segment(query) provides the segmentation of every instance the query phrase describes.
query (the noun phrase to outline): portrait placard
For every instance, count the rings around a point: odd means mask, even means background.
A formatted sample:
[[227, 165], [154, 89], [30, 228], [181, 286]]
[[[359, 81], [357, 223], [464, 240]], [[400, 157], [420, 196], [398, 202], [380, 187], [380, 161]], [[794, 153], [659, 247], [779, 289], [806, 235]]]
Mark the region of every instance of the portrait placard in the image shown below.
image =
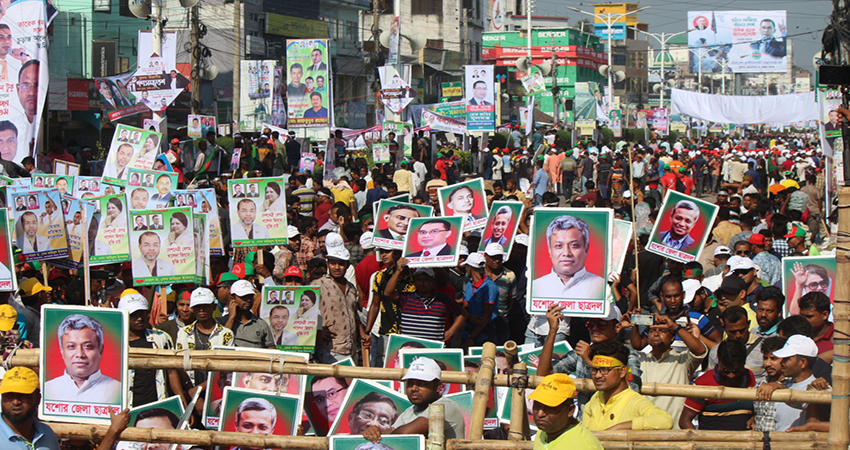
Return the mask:
[[430, 217], [433, 212], [433, 207], [383, 199], [378, 201], [374, 217], [375, 225], [375, 231], [373, 237], [374, 246], [384, 249], [403, 249], [404, 241], [409, 228], [410, 220], [415, 218]]
[[[39, 419], [46, 421], [103, 424], [110, 424], [110, 412], [116, 414], [127, 406], [128, 371], [128, 350], [127, 343], [128, 315], [126, 310], [58, 305], [43, 305], [42, 310], [40, 336], [42, 347], [39, 378], [42, 398], [39, 408]], [[86, 353], [85, 357], [78, 356], [77, 351]], [[52, 348], [59, 351], [46, 351]]]
[[286, 394], [281, 394], [229, 387], [225, 387], [222, 402], [222, 415], [219, 424], [219, 431], [275, 435], [295, 435], [301, 421], [302, 409], [301, 396]]
[[186, 206], [192, 207], [193, 213], [198, 214], [203, 213], [207, 214], [209, 231], [209, 242], [210, 256], [224, 256], [222, 237], [221, 222], [215, 196], [215, 190], [211, 188], [207, 189], [189, 190], [173, 190], [174, 196], [175, 206], [179, 207]]
[[[178, 429], [180, 421], [184, 413], [185, 409], [179, 396], [173, 396], [138, 407], [130, 409], [130, 418], [128, 426], [139, 428], [172, 429]], [[146, 443], [142, 442], [120, 441], [116, 444], [115, 450], [130, 450], [145, 449]]]
[[465, 218], [461, 216], [454, 216], [450, 217], [431, 217], [411, 219], [404, 245], [403, 256], [408, 259], [410, 268], [425, 267], [453, 267], [459, 263], [459, 257], [463, 226]]
[[230, 208], [230, 215], [231, 237], [233, 247], [251, 247], [287, 244], [287, 220], [283, 178], [279, 177], [267, 178], [233, 179], [227, 181], [227, 185]]
[[157, 209], [168, 208], [173, 202], [174, 197], [173, 190], [177, 185], [178, 181], [178, 173], [172, 172], [136, 169], [132, 168], [129, 171], [129, 179], [126, 185], [126, 189], [130, 202], [130, 210]]
[[14, 271], [13, 253], [11, 245], [11, 239], [8, 216], [9, 212], [6, 208], [0, 208], [0, 291], [12, 291], [17, 290], [18, 286]]
[[545, 314], [551, 305], [563, 306], [562, 314], [569, 316], [605, 316], [608, 312], [607, 289], [606, 278], [609, 272], [610, 237], [613, 227], [613, 210], [605, 208], [544, 208], [536, 210], [531, 223], [530, 247], [528, 254], [529, 279], [527, 309], [530, 314]]
[[99, 203], [89, 227], [91, 237], [92, 226], [97, 229], [96, 237], [90, 249], [89, 260], [91, 265], [100, 265], [130, 261], [129, 228], [126, 194], [121, 194], [104, 196], [97, 199]]
[[708, 238], [716, 216], [720, 207], [673, 190], [667, 190], [663, 204], [654, 225], [647, 248], [651, 252], [685, 263], [695, 261]]
[[75, 177], [71, 175], [32, 174], [32, 187], [35, 189], [57, 189], [61, 195], [70, 194], [73, 192], [74, 181]]
[[[384, 357], [384, 368], [403, 368], [401, 360], [400, 351], [406, 349], [440, 349], [444, 348], [444, 342], [419, 338], [400, 334], [391, 334], [386, 336], [388, 339], [386, 353]], [[392, 385], [395, 390], [400, 390], [401, 383], [393, 380]]]
[[618, 219], [614, 219], [614, 226], [611, 241], [611, 250], [610, 254], [611, 258], [609, 262], [610, 272], [619, 274], [621, 272], [630, 243], [632, 242], [633, 232], [632, 222]]
[[104, 164], [103, 181], [122, 186], [127, 184], [130, 168], [145, 169], [151, 169], [158, 154], [162, 134], [122, 124], [117, 124], [108, 155]]
[[133, 228], [130, 232], [130, 252], [132, 260], [133, 283], [138, 286], [151, 285], [168, 285], [178, 283], [194, 283], [196, 275], [196, 260], [193, 216], [191, 208], [168, 208], [133, 211], [129, 212]]
[[[381, 435], [380, 449], [381, 450], [425, 450], [425, 437], [422, 435], [391, 435]], [[376, 445], [361, 436], [332, 436], [329, 440], [329, 450], [379, 450]]]
[[78, 264], [82, 261], [82, 250], [85, 242], [87, 225], [90, 224], [96, 208], [92, 202], [78, 199], [69, 195], [62, 196], [62, 207], [65, 220], [65, 225], [70, 253], [70, 258], [68, 262], [71, 268], [77, 268]]
[[[452, 371], [459, 372], [464, 371], [463, 349], [399, 349], [399, 357], [403, 368], [409, 369], [411, 364], [417, 359], [421, 357], [426, 357], [435, 361], [440, 367], [442, 371]], [[442, 383], [440, 387], [440, 392], [441, 396], [453, 393], [463, 392], [466, 389], [464, 385], [453, 383]]]
[[381, 385], [361, 379], [356, 379], [349, 387], [341, 408], [329, 432], [328, 436], [343, 435], [362, 435], [363, 431], [372, 423], [377, 423], [382, 432], [388, 432], [400, 414], [411, 405], [406, 396]]
[[75, 177], [74, 190], [74, 196], [81, 199], [87, 199], [97, 197], [104, 195], [102, 191], [103, 186], [101, 177], [83, 177], [79, 176]]
[[[317, 436], [327, 436], [329, 430], [340, 411], [351, 380], [342, 377], [324, 376], [307, 376], [307, 387], [304, 397], [304, 411], [308, 418], [313, 430]], [[349, 367], [355, 367], [350, 357], [332, 364]]]
[[[18, 248], [22, 250], [23, 258], [28, 261], [36, 261], [67, 258], [70, 254], [62, 209], [60, 195], [57, 189], [44, 189], [35, 191], [16, 193], [12, 194], [14, 209], [15, 226], [13, 232], [14, 241]], [[21, 208], [20, 203], [26, 204], [25, 209]]]
[[191, 115], [187, 115], [187, 137], [192, 138], [205, 138], [207, 133], [211, 131], [216, 133], [216, 120], [215, 116]]
[[442, 217], [458, 216], [466, 219], [463, 232], [485, 227], [489, 210], [487, 205], [483, 177], [444, 187], [438, 189], [438, 197]]
[[785, 298], [785, 317], [800, 314], [799, 299], [810, 292], [820, 292], [829, 297], [831, 303], [834, 303], [836, 288], [837, 264], [835, 256], [808, 256], [804, 257], [786, 257], [782, 259], [782, 285]]
[[275, 345], [280, 350], [312, 353], [315, 349], [319, 320], [320, 288], [316, 286], [263, 286], [262, 293], [262, 303], [260, 307], [260, 317], [268, 322], [272, 332]]
[[490, 209], [489, 215], [481, 237], [478, 251], [483, 253], [489, 243], [497, 243], [501, 245], [505, 252], [505, 260], [510, 254], [522, 214], [524, 203], [516, 201], [494, 201]]

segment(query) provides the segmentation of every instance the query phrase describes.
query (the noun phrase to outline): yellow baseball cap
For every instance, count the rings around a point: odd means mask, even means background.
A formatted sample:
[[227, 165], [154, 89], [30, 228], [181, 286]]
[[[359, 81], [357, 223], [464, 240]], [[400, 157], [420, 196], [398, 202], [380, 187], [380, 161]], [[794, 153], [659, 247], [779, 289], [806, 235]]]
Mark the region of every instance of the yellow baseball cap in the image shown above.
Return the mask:
[[546, 376], [538, 386], [528, 397], [530, 399], [551, 407], [555, 407], [561, 404], [565, 401], [574, 397], [576, 392], [576, 387], [574, 382], [567, 374], [557, 373]]
[[39, 387], [38, 375], [31, 369], [24, 367], [15, 367], [7, 371], [0, 382], [0, 394], [10, 393], [31, 394]]
[[42, 285], [36, 278], [32, 277], [27, 279], [20, 285], [20, 289], [23, 297], [30, 297], [39, 293], [43, 291], [52, 291], [53, 288]]
[[17, 320], [17, 313], [15, 309], [11, 306], [7, 304], [2, 304], [4, 305], [0, 305], [0, 331], [4, 332], [13, 329]]

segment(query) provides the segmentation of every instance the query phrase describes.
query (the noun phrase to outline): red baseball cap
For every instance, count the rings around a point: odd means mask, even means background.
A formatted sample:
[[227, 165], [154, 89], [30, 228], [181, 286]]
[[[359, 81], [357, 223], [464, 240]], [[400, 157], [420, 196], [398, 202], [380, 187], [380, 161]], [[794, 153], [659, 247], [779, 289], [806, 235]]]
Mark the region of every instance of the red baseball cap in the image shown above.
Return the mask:
[[181, 141], [177, 138], [173, 138], [175, 139], [172, 139], [171, 143], [173, 144], [177, 144]]
[[300, 268], [294, 265], [287, 268], [284, 274], [284, 278], [291, 276], [297, 277], [303, 279], [304, 277], [302, 272]]
[[764, 235], [760, 234], [752, 234], [748, 241], [749, 243], [761, 246], [765, 246], [765, 239]]

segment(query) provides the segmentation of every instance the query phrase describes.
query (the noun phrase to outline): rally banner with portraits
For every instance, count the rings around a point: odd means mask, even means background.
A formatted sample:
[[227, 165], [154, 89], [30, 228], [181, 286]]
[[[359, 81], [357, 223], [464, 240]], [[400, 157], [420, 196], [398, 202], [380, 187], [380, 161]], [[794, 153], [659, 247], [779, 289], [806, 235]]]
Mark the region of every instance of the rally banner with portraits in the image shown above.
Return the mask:
[[207, 220], [209, 231], [209, 256], [224, 256], [222, 237], [221, 222], [218, 211], [214, 189], [210, 188], [209, 189], [187, 190], [174, 190], [174, 205], [178, 207], [188, 206], [192, 208], [194, 214], [207, 214]]
[[53, 265], [68, 266], [65, 268], [76, 269], [82, 261], [83, 247], [87, 238], [86, 234], [87, 225], [90, 224], [95, 210], [95, 203], [81, 200], [69, 195], [62, 196], [62, 209], [65, 220], [65, 225], [70, 253], [70, 258], [66, 260], [51, 261]]
[[[402, 68], [402, 75], [397, 71], [395, 66], [382, 66], [378, 67], [378, 72], [381, 83], [381, 100], [385, 107], [395, 114], [400, 114], [412, 101], [416, 96], [416, 90], [410, 86], [410, 66], [405, 64]], [[379, 122], [384, 122], [382, 118]]]
[[126, 187], [126, 191], [130, 201], [130, 210], [155, 209], [160, 209], [169, 207], [173, 202], [174, 197], [173, 188], [177, 186], [178, 180], [178, 176], [175, 172], [135, 169], [130, 168]]
[[164, 209], [131, 210], [130, 253], [132, 264], [133, 283], [138, 286], [145, 285], [167, 285], [179, 283], [194, 283], [196, 274], [196, 257], [193, 216], [191, 208], [168, 208]]
[[[287, 40], [286, 47], [287, 70], [289, 74], [287, 87], [288, 111], [287, 128], [329, 127], [330, 93], [332, 92], [329, 66], [330, 62], [327, 39], [308, 39], [306, 40]], [[317, 81], [321, 76], [323, 88], [319, 89]]]
[[386, 199], [382, 199], [376, 204], [374, 217], [375, 223], [373, 238], [374, 246], [384, 249], [403, 249], [404, 243], [408, 230], [410, 220], [414, 218], [430, 217], [433, 213], [433, 207]]
[[92, 177], [80, 176], [75, 178], [74, 191], [74, 196], [81, 199], [85, 199], [103, 196], [104, 194], [102, 190], [103, 186], [101, 177]]
[[320, 298], [320, 288], [316, 286], [263, 286], [262, 293], [262, 300], [259, 317], [267, 321], [271, 329], [275, 346], [280, 350], [312, 353], [315, 349], [317, 333], [319, 324]]
[[14, 275], [14, 262], [13, 253], [11, 245], [11, 240], [8, 215], [9, 213], [6, 208], [0, 208], [0, 242], [3, 242], [0, 245], [0, 291], [13, 291], [18, 289], [16, 278]]
[[382, 139], [387, 141], [389, 133], [394, 133], [395, 141], [403, 151], [404, 156], [412, 156], [413, 146], [413, 123], [393, 122], [383, 122], [381, 132], [382, 130]]
[[400, 32], [400, 16], [393, 16], [390, 27], [388, 54], [386, 63], [390, 65], [399, 64], [400, 52], [400, 43], [401, 39]]
[[276, 245], [284, 245], [288, 243], [287, 234], [287, 222], [285, 197], [283, 189], [286, 185], [282, 177], [270, 177], [268, 178], [232, 179], [227, 181], [227, 187], [230, 210], [231, 239], [233, 247], [250, 247]]
[[330, 437], [329, 444], [329, 450], [425, 450], [425, 437], [422, 435], [394, 435], [386, 434], [381, 436], [381, 440], [379, 444], [374, 444], [366, 439], [362, 436], [336, 436]]
[[689, 68], [691, 73], [719, 73], [723, 72], [722, 63], [727, 65], [726, 72], [741, 73], [785, 73], [788, 67], [788, 48], [786, 18], [786, 10], [760, 11], [722, 11], [701, 10], [687, 12], [688, 47], [696, 50], [690, 54]]
[[695, 261], [708, 238], [716, 216], [719, 210], [719, 206], [709, 203], [673, 190], [667, 190], [660, 212], [655, 222], [647, 248], [651, 252], [685, 263]]
[[[355, 379], [348, 388], [343, 402], [328, 434], [329, 436], [342, 435], [361, 435], [366, 428], [374, 423], [384, 433], [388, 433], [398, 416], [406, 409], [412, 405], [405, 395], [377, 383], [360, 379]], [[375, 412], [368, 420], [364, 414], [352, 414], [355, 409], [362, 412], [364, 408]]]
[[[42, 349], [56, 349], [40, 352], [39, 379], [42, 398], [38, 413], [39, 419], [45, 421], [102, 424], [110, 424], [110, 413], [117, 414], [127, 406], [129, 374], [127, 336], [129, 318], [126, 311], [118, 309], [56, 305], [44, 305], [41, 312], [40, 329], [40, 341]], [[75, 380], [83, 380], [82, 388], [78, 387]], [[78, 352], [85, 352], [85, 358], [79, 357]]]
[[301, 421], [302, 401], [300, 395], [282, 394], [230, 387], [224, 387], [220, 418], [218, 431], [251, 433], [284, 436], [295, 435]]
[[[403, 368], [408, 369], [415, 360], [422, 357], [426, 357], [434, 360], [443, 371], [455, 371], [460, 372], [464, 371], [464, 355], [462, 349], [408, 349], [399, 350], [399, 358]], [[465, 390], [465, 385], [454, 383], [442, 383], [439, 388], [440, 396], [461, 392]]]
[[[141, 406], [130, 409], [129, 413], [130, 415], [128, 426], [139, 428], [172, 429], [178, 429], [182, 417], [185, 411], [184, 406], [180, 397], [175, 395], [171, 397], [166, 398]], [[115, 445], [115, 450], [148, 450], [147, 443], [143, 442], [120, 441]]]
[[814, 292], [822, 293], [828, 297], [833, 304], [835, 299], [837, 274], [837, 262], [835, 256], [806, 256], [802, 257], [786, 257], [782, 259], [782, 286], [785, 297], [784, 316], [800, 315], [799, 299], [805, 295]]
[[32, 174], [32, 188], [37, 189], [57, 189], [61, 195], [70, 194], [73, 190], [75, 176], [67, 175], [36, 174]]
[[489, 212], [484, 189], [484, 181], [482, 177], [437, 189], [442, 217], [456, 216], [465, 218], [463, 232], [486, 227]]
[[607, 301], [608, 287], [606, 280], [609, 270], [610, 237], [613, 227], [613, 209], [560, 208], [537, 208], [532, 218], [528, 258], [529, 276], [527, 309], [530, 314], [545, 314], [552, 305], [565, 307], [561, 312], [566, 316], [605, 316], [610, 306]]
[[205, 138], [207, 133], [211, 131], [216, 133], [216, 120], [215, 116], [193, 115], [187, 115], [187, 122], [188, 126], [187, 131], [187, 137], [192, 138]]
[[126, 186], [129, 176], [129, 169], [151, 169], [158, 154], [162, 134], [122, 124], [118, 124], [112, 139], [109, 152], [104, 165], [103, 181], [115, 185]]
[[426, 126], [435, 131], [444, 131], [457, 134], [464, 134], [467, 130], [466, 121], [464, 120], [451, 117], [426, 109], [421, 110], [421, 122], [422, 126]]
[[94, 241], [90, 245], [89, 261], [91, 265], [102, 265], [121, 262], [130, 261], [129, 228], [129, 220], [127, 199], [124, 193], [104, 196], [96, 199], [98, 203], [90, 225], [90, 235], [93, 227], [97, 230]]
[[[66, 258], [70, 255], [63, 213], [61, 207], [61, 197], [57, 189], [45, 189], [43, 190], [12, 194], [15, 224], [13, 237], [15, 245], [21, 250], [25, 261], [36, 261]], [[25, 203], [26, 207], [22, 209], [19, 203]], [[24, 202], [17, 200], [22, 198]]]
[[467, 106], [466, 127], [468, 131], [495, 131], [496, 118], [495, 107], [494, 66], [490, 65], [466, 65], [465, 70], [465, 98]]
[[402, 253], [404, 257], [408, 259], [410, 268], [427, 267], [454, 267], [460, 262], [460, 248], [465, 218], [461, 216], [452, 216], [450, 217], [438, 217], [416, 218], [410, 220], [409, 226]]
[[843, 150], [842, 126], [839, 122], [840, 113], [836, 109], [841, 106], [842, 99], [842, 95], [840, 91], [836, 89], [830, 90], [818, 90], [819, 117], [820, 123], [818, 129], [820, 140], [823, 146], [824, 155], [833, 156], [836, 149]]
[[13, 1], [3, 4], [2, 12], [3, 24], [8, 26], [3, 34], [7, 34], [4, 63], [0, 72], [0, 82], [4, 88], [0, 94], [0, 128], [5, 131], [2, 157], [6, 160], [12, 161], [20, 165], [23, 159], [28, 156], [39, 157], [35, 152], [39, 149], [41, 118], [48, 92], [49, 73], [48, 66], [48, 28], [57, 11], [49, 1], [35, 0]]
[[488, 219], [482, 233], [478, 251], [483, 253], [489, 243], [497, 243], [503, 247], [506, 260], [510, 254], [522, 214], [524, 203], [517, 201], [494, 201], [490, 208]]

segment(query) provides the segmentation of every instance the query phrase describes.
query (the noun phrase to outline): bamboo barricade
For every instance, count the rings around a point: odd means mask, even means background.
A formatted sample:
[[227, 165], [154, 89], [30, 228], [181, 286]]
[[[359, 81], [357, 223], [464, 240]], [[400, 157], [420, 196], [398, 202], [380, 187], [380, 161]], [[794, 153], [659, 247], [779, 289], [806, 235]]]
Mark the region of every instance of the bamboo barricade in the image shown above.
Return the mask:
[[429, 406], [429, 431], [426, 443], [426, 450], [445, 450], [445, 406], [442, 404], [433, 404]]
[[[309, 364], [301, 358], [288, 357], [281, 358], [244, 351], [182, 351], [154, 349], [130, 349], [129, 369], [172, 369], [235, 372], [282, 373], [301, 375], [326, 376], [380, 380], [400, 380], [406, 369], [351, 367], [337, 365]], [[719, 399], [753, 401], [757, 400], [754, 389], [651, 383], [643, 383], [640, 394], [657, 396], [693, 397]], [[480, 370], [478, 374], [466, 372], [444, 371], [441, 381], [467, 385], [476, 383], [485, 377], [488, 386], [509, 386], [509, 375], [494, 375], [495, 360], [488, 374]], [[781, 389], [773, 392], [772, 401], [783, 402], [827, 404], [833, 401], [830, 391], [809, 391]], [[39, 364], [39, 349], [17, 350], [11, 359], [10, 365], [37, 368]], [[591, 379], [574, 379], [579, 392], [594, 392], [595, 388]], [[528, 376], [528, 388], [534, 388], [543, 380], [542, 376]], [[483, 423], [484, 410], [478, 423]], [[482, 367], [485, 360], [485, 353], [482, 357]]]
[[[483, 436], [483, 427], [490, 390], [493, 383], [493, 378], [496, 366], [495, 361], [496, 345], [490, 341], [484, 344], [478, 373], [475, 382], [475, 386], [473, 398], [473, 406], [471, 416], [471, 421], [467, 438], [475, 440], [481, 440]], [[442, 381], [447, 381], [446, 377], [442, 376]]]
[[832, 383], [833, 387], [829, 439], [829, 449], [834, 450], [846, 450], [850, 441], [850, 429], [848, 418], [850, 407], [850, 261], [850, 248], [850, 192], [850, 187], [840, 187], [838, 194], [839, 231], [837, 237], [836, 258], [837, 262], [836, 287], [833, 311], [834, 325], [834, 349], [832, 375]]
[[527, 374], [526, 363], [521, 362], [513, 365], [510, 392], [511, 398], [510, 431], [507, 438], [511, 441], [522, 441], [529, 439], [530, 431], [527, 421], [527, 414], [525, 398], [525, 390], [527, 383]]

